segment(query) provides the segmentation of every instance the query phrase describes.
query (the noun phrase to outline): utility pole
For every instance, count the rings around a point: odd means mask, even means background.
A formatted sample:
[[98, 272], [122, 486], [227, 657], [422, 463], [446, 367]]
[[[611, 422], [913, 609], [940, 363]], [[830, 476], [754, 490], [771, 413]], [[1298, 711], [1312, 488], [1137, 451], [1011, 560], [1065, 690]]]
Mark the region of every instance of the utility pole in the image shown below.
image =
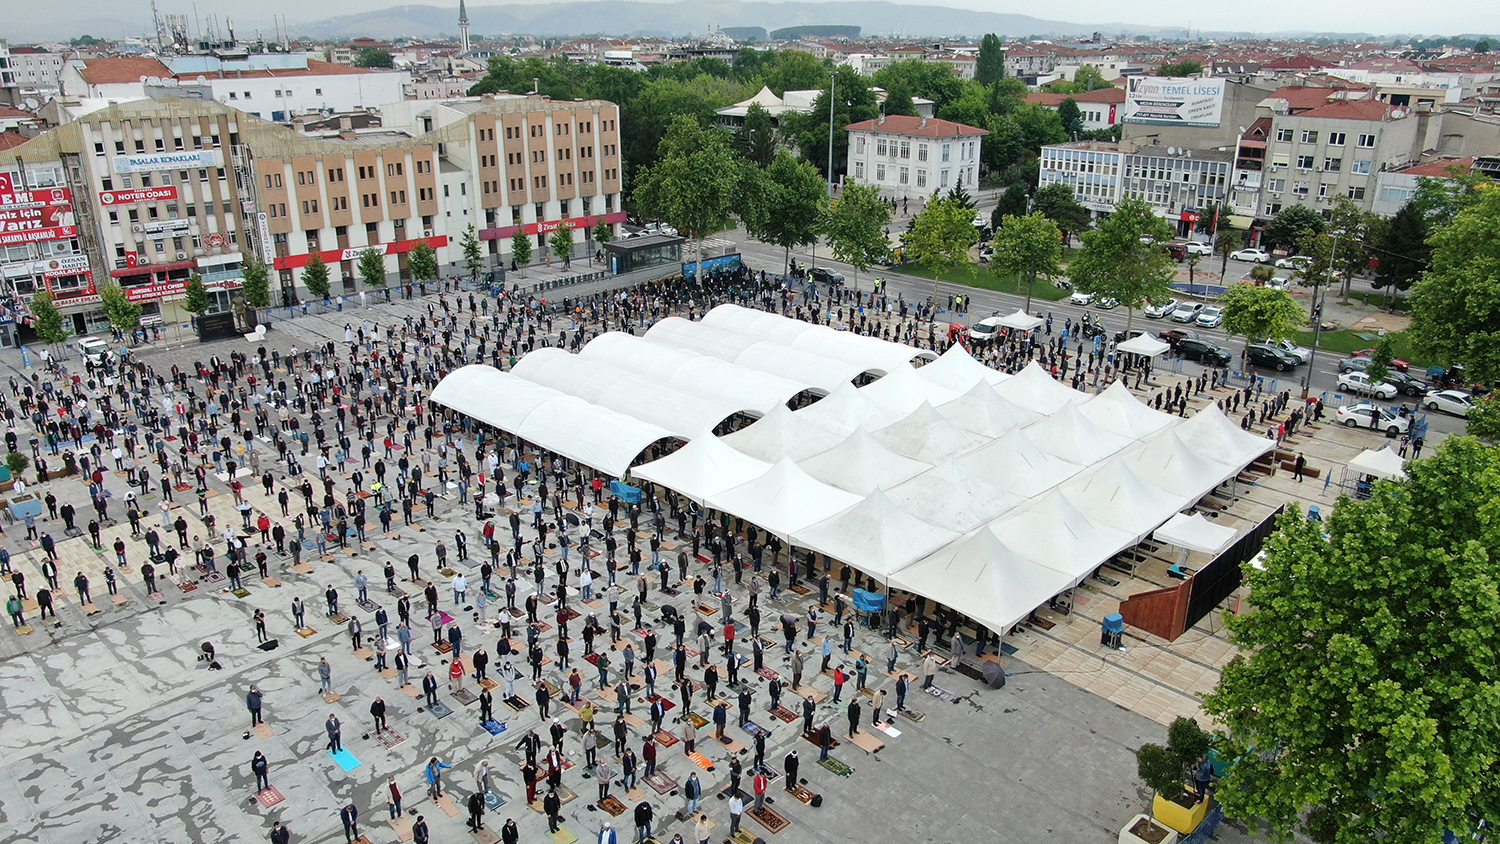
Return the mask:
[[1327, 287], [1334, 282], [1334, 267], [1336, 263], [1339, 241], [1342, 231], [1335, 231], [1327, 274], [1327, 279], [1324, 284], [1322, 292], [1313, 308], [1314, 324], [1314, 339], [1308, 363], [1308, 367], [1303, 380], [1302, 398], [1305, 402], [1309, 396], [1311, 379], [1315, 366], [1323, 322], [1323, 307], [1326, 303]]

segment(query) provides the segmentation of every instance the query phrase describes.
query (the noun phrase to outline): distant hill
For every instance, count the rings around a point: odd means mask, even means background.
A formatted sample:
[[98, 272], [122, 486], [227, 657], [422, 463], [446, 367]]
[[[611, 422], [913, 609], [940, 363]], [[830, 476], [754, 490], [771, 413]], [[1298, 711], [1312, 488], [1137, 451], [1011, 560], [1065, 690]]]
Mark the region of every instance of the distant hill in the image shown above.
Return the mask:
[[[912, 36], [973, 36], [991, 32], [1006, 36], [1048, 35], [1079, 36], [1100, 30], [1108, 34], [1162, 34], [1168, 30], [1119, 24], [1079, 24], [1039, 19], [1027, 15], [983, 12], [936, 6], [905, 5], [881, 0], [853, 0], [849, 2], [757, 2], [753, 0], [695, 0], [691, 2], [634, 2], [630, 0], [593, 0], [589, 2], [526, 4], [498, 6], [467, 5], [473, 33], [477, 35], [520, 34], [571, 36], [596, 34], [633, 35], [665, 33], [676, 35], [702, 34], [718, 28], [753, 27], [766, 30], [831, 26], [854, 29], [868, 35], [897, 34]], [[405, 5], [328, 19], [303, 25], [291, 24], [292, 34], [326, 39], [365, 36], [386, 39], [401, 36], [434, 37], [455, 31], [455, 10], [431, 6]]]
[[769, 34], [771, 38], [777, 40], [788, 40], [804, 38], [818, 38], [822, 37], [831, 38], [843, 37], [848, 38], [858, 38], [862, 27], [856, 26], [828, 25], [804, 25], [781, 28]]
[[763, 41], [769, 39], [769, 34], [764, 27], [723, 27], [720, 31], [727, 37], [737, 41]]

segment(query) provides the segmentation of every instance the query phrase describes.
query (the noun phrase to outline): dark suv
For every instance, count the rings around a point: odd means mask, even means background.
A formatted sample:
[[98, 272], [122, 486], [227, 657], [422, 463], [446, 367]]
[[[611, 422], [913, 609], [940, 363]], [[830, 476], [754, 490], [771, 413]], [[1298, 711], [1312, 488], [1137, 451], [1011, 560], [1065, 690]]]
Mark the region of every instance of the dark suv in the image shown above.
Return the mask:
[[1206, 340], [1195, 338], [1181, 338], [1176, 345], [1176, 350], [1180, 357], [1187, 360], [1193, 360], [1216, 366], [1226, 366], [1232, 361], [1232, 355], [1230, 351]]
[[1426, 382], [1413, 376], [1406, 372], [1402, 372], [1392, 367], [1388, 371], [1384, 381], [1396, 387], [1403, 394], [1410, 396], [1424, 396], [1434, 388]]
[[1268, 367], [1284, 372], [1291, 370], [1300, 364], [1300, 360], [1294, 356], [1280, 349], [1267, 345], [1257, 344], [1246, 347], [1246, 360], [1249, 365]]
[[830, 284], [831, 285], [844, 285], [844, 277], [840, 274], [825, 267], [814, 267], [809, 270], [809, 279], [814, 282]]

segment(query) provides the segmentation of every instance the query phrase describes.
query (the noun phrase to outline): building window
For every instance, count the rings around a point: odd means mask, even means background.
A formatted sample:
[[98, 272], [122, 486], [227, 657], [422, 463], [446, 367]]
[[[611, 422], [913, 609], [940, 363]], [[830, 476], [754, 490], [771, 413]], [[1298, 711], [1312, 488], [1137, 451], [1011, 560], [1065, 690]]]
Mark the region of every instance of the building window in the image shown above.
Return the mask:
[[[943, 144], [941, 147], [941, 162], [947, 162], [950, 160], [950, 144]], [[946, 184], [946, 177], [944, 180], [944, 184]]]
[[1359, 134], [1356, 145], [1360, 148], [1374, 148], [1376, 145], [1376, 135], [1372, 134]]
[[1294, 130], [1287, 128], [1281, 128], [1276, 130], [1275, 140], [1279, 142], [1291, 142], [1294, 136]]
[[1285, 188], [1285, 180], [1281, 179], [1271, 179], [1267, 181], [1267, 192], [1279, 194], [1283, 192]]
[[909, 160], [911, 151], [911, 145], [909, 141], [900, 141], [900, 158]]
[[1319, 132], [1316, 130], [1302, 130], [1300, 138], [1300, 142], [1304, 144], [1313, 144], [1317, 143]]
[[1342, 165], [1342, 158], [1329, 157], [1324, 159], [1323, 169], [1328, 172], [1340, 172]]
[[949, 182], [949, 170], [945, 169], [940, 171], [940, 180], [939, 187], [947, 187]]
[[917, 145], [917, 160], [924, 162], [928, 160], [928, 144], [922, 143]]
[[880, 156], [887, 156], [888, 152], [888, 145], [886, 139], [881, 138], [876, 140], [876, 154]]
[[854, 164], [854, 177], [858, 180], [864, 178], [864, 162], [860, 161], [856, 161]]
[[885, 181], [886, 173], [886, 167], [882, 164], [877, 164], [875, 170], [875, 180], [879, 182]]
[[923, 189], [927, 184], [927, 171], [924, 169], [918, 169], [916, 172], [916, 186]]
[[899, 174], [898, 183], [904, 185], [909, 183], [909, 175], [907, 167], [901, 167], [899, 170]]
[[1310, 170], [1314, 165], [1314, 156], [1310, 155], [1298, 155], [1296, 165], [1299, 170]]
[[1348, 197], [1359, 202], [1365, 198], [1366, 189], [1365, 186], [1350, 186], [1347, 190]]
[[1343, 132], [1329, 132], [1327, 142], [1331, 146], [1344, 146], [1347, 142], [1347, 135]]
[[1355, 160], [1351, 168], [1351, 172], [1357, 174], [1368, 174], [1371, 172], [1372, 162], [1369, 160]]

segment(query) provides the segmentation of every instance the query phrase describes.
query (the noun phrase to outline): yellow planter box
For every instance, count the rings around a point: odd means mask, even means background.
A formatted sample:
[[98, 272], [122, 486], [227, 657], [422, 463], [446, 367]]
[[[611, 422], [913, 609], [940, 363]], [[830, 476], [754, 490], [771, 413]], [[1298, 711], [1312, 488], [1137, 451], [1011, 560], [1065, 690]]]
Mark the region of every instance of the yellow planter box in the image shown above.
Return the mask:
[[1156, 820], [1184, 835], [1189, 834], [1196, 830], [1206, 817], [1212, 798], [1195, 804], [1190, 808], [1186, 808], [1157, 794], [1153, 801], [1153, 815]]

